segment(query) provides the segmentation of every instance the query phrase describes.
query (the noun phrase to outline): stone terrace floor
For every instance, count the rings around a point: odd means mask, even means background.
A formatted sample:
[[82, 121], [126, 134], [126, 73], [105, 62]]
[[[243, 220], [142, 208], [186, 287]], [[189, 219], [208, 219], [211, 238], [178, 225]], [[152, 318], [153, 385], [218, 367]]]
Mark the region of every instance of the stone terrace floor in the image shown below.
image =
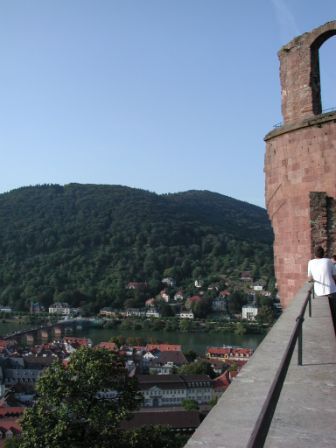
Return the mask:
[[303, 365], [298, 367], [295, 354], [289, 369], [273, 420], [270, 431], [264, 447], [275, 448], [295, 447], [336, 448], [336, 341], [334, 329], [331, 320], [328, 299], [324, 297], [314, 298], [312, 317], [305, 317], [303, 332]]

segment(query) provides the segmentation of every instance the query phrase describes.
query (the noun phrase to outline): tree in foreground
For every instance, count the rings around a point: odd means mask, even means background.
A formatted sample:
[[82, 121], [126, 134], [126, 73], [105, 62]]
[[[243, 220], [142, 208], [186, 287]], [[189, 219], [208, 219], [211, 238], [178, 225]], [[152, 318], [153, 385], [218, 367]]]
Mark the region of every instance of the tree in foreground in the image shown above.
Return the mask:
[[97, 349], [82, 348], [74, 353], [66, 367], [61, 363], [56, 363], [46, 370], [39, 380], [37, 386], [38, 397], [36, 403], [25, 412], [22, 422], [22, 437], [18, 442], [19, 448], [77, 448], [81, 447], [92, 448], [159, 448], [177, 447], [178, 443], [168, 429], [160, 428], [153, 428], [153, 432], [149, 430], [124, 431], [120, 429], [121, 422], [128, 418], [132, 412], [138, 408], [142, 399], [135, 380], [128, 377], [121, 358], [117, 355], [104, 349]]

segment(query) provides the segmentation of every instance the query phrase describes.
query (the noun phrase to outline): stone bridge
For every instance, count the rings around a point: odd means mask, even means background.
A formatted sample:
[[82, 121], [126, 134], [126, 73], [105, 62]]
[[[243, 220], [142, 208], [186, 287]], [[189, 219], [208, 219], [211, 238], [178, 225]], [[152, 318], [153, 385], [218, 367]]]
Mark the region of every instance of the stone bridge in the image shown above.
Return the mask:
[[69, 319], [67, 320], [61, 320], [54, 324], [42, 325], [34, 328], [19, 330], [4, 336], [3, 339], [8, 340], [14, 340], [21, 344], [26, 343], [30, 345], [34, 345], [40, 341], [45, 341], [53, 339], [58, 339], [62, 337], [67, 334], [83, 328], [83, 326], [87, 326], [90, 321], [87, 319]]

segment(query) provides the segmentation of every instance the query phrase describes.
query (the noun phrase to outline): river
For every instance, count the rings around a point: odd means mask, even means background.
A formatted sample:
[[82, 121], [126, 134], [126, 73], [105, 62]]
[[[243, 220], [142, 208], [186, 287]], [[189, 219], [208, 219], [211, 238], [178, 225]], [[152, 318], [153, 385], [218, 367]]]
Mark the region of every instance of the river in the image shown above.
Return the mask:
[[[77, 330], [73, 334], [74, 336], [90, 338], [94, 344], [104, 341], [109, 341], [113, 336], [136, 337], [144, 338], [148, 342], [162, 342], [182, 345], [182, 350], [185, 352], [192, 350], [201, 355], [205, 353], [208, 346], [221, 346], [225, 345], [247, 347], [255, 350], [265, 335], [247, 334], [243, 335], [211, 333], [191, 333], [169, 332], [158, 331], [134, 330], [109, 329], [89, 327], [82, 330]], [[0, 322], [0, 335], [2, 336], [13, 331], [25, 328], [34, 327], [33, 325], [21, 324], [13, 322]]]
[[162, 342], [174, 344], [181, 344], [184, 352], [191, 350], [195, 351], [199, 355], [204, 354], [208, 346], [221, 346], [226, 345], [248, 347], [255, 350], [265, 335], [247, 335], [199, 333], [194, 333], [160, 332], [141, 330], [137, 331], [113, 329], [88, 328], [82, 331], [77, 330], [74, 335], [82, 337], [88, 337], [96, 344], [102, 341], [109, 341], [112, 337], [121, 335], [125, 337], [139, 337], [143, 338], [148, 342]]

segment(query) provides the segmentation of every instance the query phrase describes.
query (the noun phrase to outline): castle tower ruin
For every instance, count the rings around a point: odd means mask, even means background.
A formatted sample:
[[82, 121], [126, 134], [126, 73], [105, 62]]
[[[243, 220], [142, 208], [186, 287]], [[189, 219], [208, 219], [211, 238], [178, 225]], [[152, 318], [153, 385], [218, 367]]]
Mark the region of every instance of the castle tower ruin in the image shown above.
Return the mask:
[[336, 20], [295, 38], [279, 50], [283, 124], [266, 135], [265, 173], [266, 179], [265, 193], [267, 210], [272, 223], [275, 236], [274, 248], [275, 262], [275, 270], [280, 297], [283, 306], [287, 305], [307, 279], [307, 262], [312, 256], [314, 245], [321, 244], [330, 256], [336, 252], [336, 179], [336, 110], [323, 114], [321, 102], [319, 58], [319, 49], [325, 41], [336, 34]]

